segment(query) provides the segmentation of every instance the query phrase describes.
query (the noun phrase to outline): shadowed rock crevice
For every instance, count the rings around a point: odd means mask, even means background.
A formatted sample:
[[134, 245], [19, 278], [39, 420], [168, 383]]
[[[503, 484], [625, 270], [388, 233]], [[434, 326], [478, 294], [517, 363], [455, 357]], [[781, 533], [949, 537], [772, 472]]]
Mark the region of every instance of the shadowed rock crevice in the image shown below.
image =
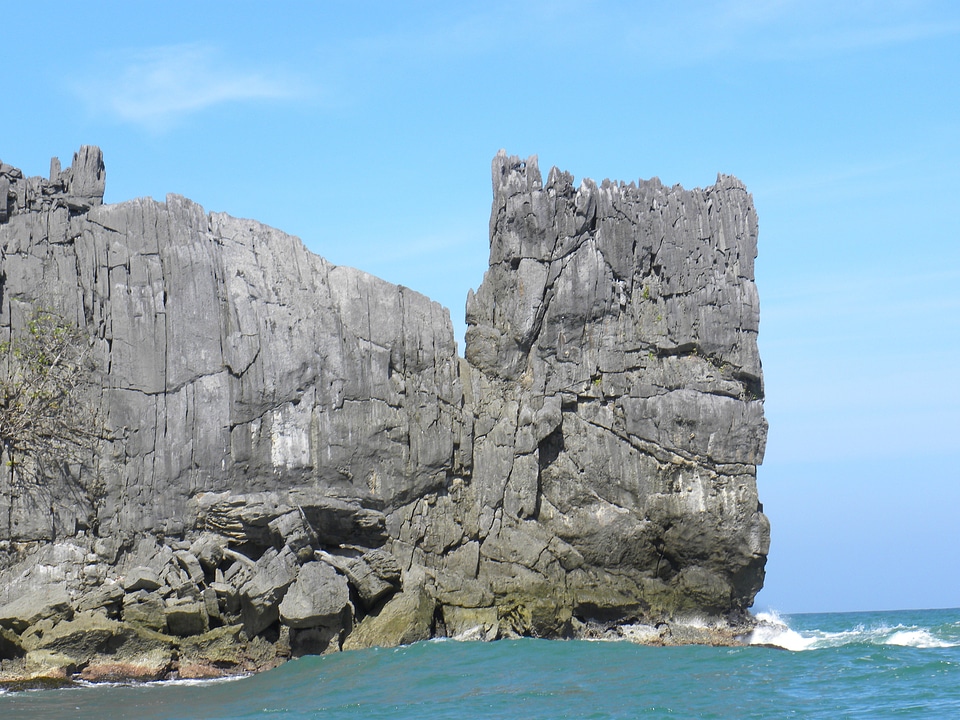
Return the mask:
[[50, 308], [84, 336], [94, 361], [83, 401], [100, 410], [106, 428], [84, 460], [46, 468], [37, 485], [24, 488], [7, 466], [0, 467], [0, 658], [7, 676], [161, 677], [213, 675], [272, 666], [290, 656], [422, 639], [441, 634], [469, 638], [642, 636], [663, 644], [675, 636], [654, 627], [695, 614], [724, 620], [726, 628], [682, 633], [687, 640], [731, 642], [762, 582], [770, 529], [757, 499], [755, 478], [766, 440], [761, 366], [757, 350], [758, 298], [752, 275], [758, 229], [751, 198], [739, 181], [723, 175], [708, 189], [665, 188], [659, 181], [580, 183], [554, 167], [543, 184], [537, 161], [499, 154], [494, 158], [489, 268], [480, 287], [468, 294], [465, 358], [458, 357], [448, 311], [428, 298], [351, 268], [333, 266], [278, 229], [204, 210], [181, 196], [102, 205], [105, 172], [99, 149], [84, 146], [66, 171], [53, 162], [49, 179], [33, 178], [0, 163], [0, 340], [16, 341], [32, 308]]

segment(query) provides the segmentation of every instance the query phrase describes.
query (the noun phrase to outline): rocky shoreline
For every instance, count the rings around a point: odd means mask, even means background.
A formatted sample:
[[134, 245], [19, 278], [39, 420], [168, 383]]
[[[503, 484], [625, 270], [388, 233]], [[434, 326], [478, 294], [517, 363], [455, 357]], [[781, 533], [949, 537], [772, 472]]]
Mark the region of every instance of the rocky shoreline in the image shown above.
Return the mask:
[[[0, 687], [18, 688], [76, 682], [145, 682], [176, 679], [206, 679], [241, 675], [271, 669], [293, 657], [378, 646], [388, 647], [439, 637], [478, 641], [521, 637], [532, 630], [520, 607], [503, 608], [494, 622], [446, 624], [441, 607], [432, 599], [437, 590], [426, 575], [403, 571], [389, 551], [357, 545], [358, 540], [374, 546], [385, 540], [385, 516], [371, 509], [318, 496], [312, 504], [289, 506], [276, 493], [252, 496], [202, 495], [195, 504], [197, 529], [191, 541], [164, 542], [142, 537], [118, 564], [116, 543], [84, 536], [44, 547], [41, 557], [29, 553], [20, 574], [24, 585], [35, 574], [45, 574], [44, 583], [0, 607]], [[546, 619], [551, 638], [617, 640], [664, 646], [694, 644], [741, 645], [752, 628], [752, 618], [746, 614], [735, 618], [662, 621], [656, 624], [585, 621], [573, 617], [561, 626], [561, 618]], [[325, 537], [323, 547], [307, 516], [335, 515], [342, 535]], [[97, 581], [73, 596], [63, 589], [79, 576]]]
[[[222, 627], [188, 638], [150, 631], [131, 623], [112, 621], [106, 612], [86, 611], [75, 614], [58, 629], [48, 644], [57, 650], [29, 650], [22, 656], [0, 662], [0, 690], [19, 691], [101, 683], [146, 683], [182, 680], [210, 680], [242, 677], [276, 668], [288, 660], [310, 653], [294, 654], [286, 637], [272, 643], [259, 636], [250, 639], [240, 625]], [[707, 645], [717, 647], [746, 647], [753, 623], [745, 619], [736, 624], [719, 624], [664, 622], [658, 626], [648, 625], [607, 626], [587, 625], [576, 629], [570, 637], [555, 640], [581, 640], [634, 643], [657, 647], [674, 647], [690, 645]], [[490, 641], [482, 638], [478, 628], [450, 640], [465, 642]], [[494, 640], [520, 637], [510, 633]]]
[[79, 344], [67, 401], [86, 418], [39, 454], [12, 430], [0, 438], [0, 682], [150, 680], [234, 675], [266, 669], [293, 657], [446, 637], [482, 640], [513, 637], [614, 638], [657, 644], [737, 644], [752, 624], [748, 609], [762, 584], [770, 529], [757, 497], [756, 472], [767, 439], [758, 344], [759, 308], [753, 273], [758, 227], [752, 200], [739, 180], [721, 175], [709, 189], [665, 188], [659, 181], [580, 183], [554, 167], [544, 181], [535, 158], [494, 157], [490, 266], [480, 287], [466, 298], [466, 351], [459, 357], [448, 311], [420, 294], [313, 255], [295, 238], [262, 224], [209, 212], [180, 196], [103, 205], [105, 170], [100, 149], [85, 145], [65, 171], [52, 161], [49, 178], [31, 177], [0, 162], [0, 416], [23, 410], [25, 350], [43, 328]]

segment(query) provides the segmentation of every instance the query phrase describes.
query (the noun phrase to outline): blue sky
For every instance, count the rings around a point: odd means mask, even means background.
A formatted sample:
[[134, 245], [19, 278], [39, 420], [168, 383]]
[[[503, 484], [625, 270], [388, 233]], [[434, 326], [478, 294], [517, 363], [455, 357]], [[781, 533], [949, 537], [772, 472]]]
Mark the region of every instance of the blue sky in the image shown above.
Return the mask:
[[337, 264], [352, 265], [418, 290], [448, 306], [461, 336], [465, 295], [486, 269], [491, 159], [499, 148], [587, 177], [629, 180], [659, 176], [666, 184], [709, 186], [719, 172], [737, 175], [753, 193], [760, 220], [761, 352], [765, 371], [770, 438], [758, 485], [774, 530], [766, 584], [756, 606], [789, 612], [960, 606], [960, 201], [960, 5], [947, 1], [722, 0], [693, 2], [488, 2], [75, 3], [15, 4], [4, 9], [4, 106], [0, 121], [0, 158], [30, 174], [46, 174], [52, 154], [67, 164], [80, 144], [100, 144], [107, 164], [107, 202], [178, 192], [211, 209], [260, 220], [301, 237], [309, 248]]

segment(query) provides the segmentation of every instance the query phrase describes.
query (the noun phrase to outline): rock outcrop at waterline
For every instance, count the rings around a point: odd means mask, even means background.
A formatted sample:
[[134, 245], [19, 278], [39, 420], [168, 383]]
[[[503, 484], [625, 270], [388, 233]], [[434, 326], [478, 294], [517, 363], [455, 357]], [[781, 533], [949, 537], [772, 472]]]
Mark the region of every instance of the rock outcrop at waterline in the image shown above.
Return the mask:
[[752, 274], [758, 228], [750, 196], [736, 179], [720, 176], [714, 187], [689, 191], [658, 182], [579, 184], [554, 168], [544, 184], [535, 161], [498, 154], [493, 163], [490, 267], [479, 290], [468, 297], [465, 360], [458, 357], [448, 310], [415, 292], [310, 254], [298, 239], [255, 222], [210, 212], [180, 196], [103, 205], [104, 168], [99, 148], [83, 147], [65, 172], [54, 162], [48, 181], [0, 164], [0, 332], [12, 347], [38, 307], [57, 313], [89, 343], [90, 382], [81, 387], [99, 430], [80, 460], [40, 464], [29, 479], [8, 459], [0, 470], [0, 659], [8, 676], [75, 674], [91, 679], [193, 676], [267, 667], [291, 655], [409, 642], [440, 635], [488, 639], [518, 635], [562, 637], [638, 632], [655, 642], [714, 639], [720, 636], [680, 630], [668, 621], [691, 614], [740, 621], [762, 583], [769, 528], [757, 499], [755, 476], [765, 443], [762, 378], [757, 348], [758, 300]]

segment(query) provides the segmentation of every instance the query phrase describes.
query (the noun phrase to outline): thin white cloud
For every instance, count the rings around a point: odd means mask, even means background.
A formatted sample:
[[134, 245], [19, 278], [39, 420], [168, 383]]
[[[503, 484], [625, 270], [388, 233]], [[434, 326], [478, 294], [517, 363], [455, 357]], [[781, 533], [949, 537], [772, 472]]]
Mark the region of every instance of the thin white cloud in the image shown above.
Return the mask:
[[891, 177], [911, 166], [912, 157], [889, 157], [870, 162], [841, 164], [825, 164], [814, 170], [796, 170], [766, 177], [757, 177], [753, 184], [753, 195], [764, 203], [785, 198], [795, 198], [801, 194], [808, 202], [813, 199], [830, 198], [834, 200], [874, 194], [879, 190], [888, 188]]
[[814, 32], [799, 35], [791, 39], [779, 52], [787, 56], [813, 54], [825, 55], [853, 51], [867, 50], [875, 48], [919, 42], [940, 37], [947, 37], [960, 33], [960, 25], [956, 24], [907, 22], [900, 24], [859, 27], [849, 27], [834, 31]]
[[105, 112], [120, 121], [140, 125], [153, 130], [164, 130], [190, 114], [225, 103], [284, 99], [298, 95], [301, 90], [296, 80], [276, 72], [243, 68], [233, 64], [214, 48], [196, 44], [148, 48], [112, 57], [103, 63], [104, 71], [77, 84], [76, 90], [98, 112]]
[[941, 3], [922, 0], [911, 2], [861, 2], [837, 3], [833, 0], [710, 0], [684, 5], [679, 11], [635, 13], [620, 18], [624, 36], [646, 59], [687, 66], [733, 58], [798, 61], [926, 41], [960, 34], [960, 21], [956, 16], [944, 18]]

